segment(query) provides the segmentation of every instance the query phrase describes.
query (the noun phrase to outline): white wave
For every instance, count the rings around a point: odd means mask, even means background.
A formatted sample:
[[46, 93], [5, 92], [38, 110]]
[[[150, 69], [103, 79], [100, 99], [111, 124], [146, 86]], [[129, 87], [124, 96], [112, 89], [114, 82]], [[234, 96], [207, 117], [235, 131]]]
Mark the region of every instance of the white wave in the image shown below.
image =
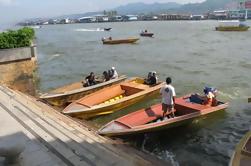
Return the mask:
[[56, 54], [52, 55], [54, 57], [58, 57], [62, 55], [60, 54]]
[[63, 54], [52, 54], [54, 55], [50, 56], [48, 60], [49, 60], [49, 61], [61, 56]]
[[84, 32], [95, 32], [104, 31], [104, 29], [100, 28], [94, 28], [90, 29], [75, 29], [75, 31]]
[[173, 166], [179, 166], [179, 164], [175, 159], [175, 155], [172, 153], [166, 150], [165, 151], [165, 156], [169, 161], [170, 159], [170, 161], [172, 165]]

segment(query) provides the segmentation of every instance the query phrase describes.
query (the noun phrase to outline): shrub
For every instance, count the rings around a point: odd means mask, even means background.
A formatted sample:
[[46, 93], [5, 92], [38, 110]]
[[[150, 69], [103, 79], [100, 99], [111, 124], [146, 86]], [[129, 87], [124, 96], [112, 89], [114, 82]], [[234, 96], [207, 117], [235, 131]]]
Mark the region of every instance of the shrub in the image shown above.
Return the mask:
[[35, 35], [35, 33], [33, 29], [31, 28], [25, 27], [23, 28], [15, 31], [13, 30], [9, 30], [6, 32], [4, 32], [0, 33], [0, 49], [14, 48], [25, 47], [30, 46], [33, 39], [34, 39]]

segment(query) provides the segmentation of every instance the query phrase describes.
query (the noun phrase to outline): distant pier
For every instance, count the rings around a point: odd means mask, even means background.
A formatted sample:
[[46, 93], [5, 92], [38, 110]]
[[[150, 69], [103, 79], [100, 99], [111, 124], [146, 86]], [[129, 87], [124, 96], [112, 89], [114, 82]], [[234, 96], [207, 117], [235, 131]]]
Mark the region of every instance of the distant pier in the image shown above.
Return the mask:
[[15, 91], [3, 86], [0, 86], [0, 123], [1, 127], [0, 132], [0, 165], [9, 160], [3, 160], [2, 156], [6, 153], [5, 157], [7, 158], [14, 154], [17, 156], [17, 164], [21, 166], [30, 165], [30, 166], [37, 165], [41, 166], [58, 165], [62, 166], [65, 165], [70, 166], [79, 165], [83, 166], [88, 165], [92, 166], [97, 165], [102, 165], [106, 166], [115, 165], [121, 166], [140, 165], [144, 166], [151, 165], [170, 165], [165, 163], [151, 155], [139, 151], [129, 146], [117, 141], [97, 135], [94, 131], [87, 126], [68, 117], [60, 113], [43, 103], [38, 101], [34, 98], [26, 95], [20, 92]]

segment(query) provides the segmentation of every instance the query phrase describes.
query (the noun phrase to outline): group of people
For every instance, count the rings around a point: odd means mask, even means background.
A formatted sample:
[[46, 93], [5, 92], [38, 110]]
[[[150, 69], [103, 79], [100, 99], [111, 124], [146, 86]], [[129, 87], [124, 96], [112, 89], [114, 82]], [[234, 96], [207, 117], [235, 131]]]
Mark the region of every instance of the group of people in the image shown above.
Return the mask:
[[[174, 111], [175, 112], [174, 108], [175, 104], [175, 99], [176, 95], [175, 88], [171, 85], [172, 81], [173, 80], [169, 77], [167, 77], [166, 80], [166, 84], [160, 89], [160, 93], [162, 96], [162, 102], [163, 118], [166, 117], [170, 118], [171, 117], [175, 117]], [[205, 87], [203, 91], [205, 93], [202, 96], [198, 94], [191, 95], [190, 100], [192, 102], [199, 103], [197, 104], [202, 104], [208, 106], [216, 106], [218, 102], [216, 98], [217, 93], [217, 89], [215, 88], [209, 87]]]
[[84, 78], [86, 79], [82, 82], [84, 87], [92, 86], [98, 83], [99, 82], [103, 82], [108, 81], [112, 79], [115, 79], [119, 77], [117, 72], [115, 68], [116, 67], [112, 67], [110, 70], [106, 71], [103, 72], [103, 77], [101, 81], [100, 80], [98, 81], [94, 73], [92, 72], [86, 77]]
[[150, 85], [156, 85], [158, 81], [158, 79], [155, 71], [151, 71], [153, 72], [149, 72], [147, 77], [144, 81], [145, 84]]
[[117, 72], [115, 68], [116, 67], [112, 67], [110, 70], [106, 71], [103, 72], [103, 79], [104, 83], [106, 81], [108, 81], [112, 79], [117, 79], [119, 77]]

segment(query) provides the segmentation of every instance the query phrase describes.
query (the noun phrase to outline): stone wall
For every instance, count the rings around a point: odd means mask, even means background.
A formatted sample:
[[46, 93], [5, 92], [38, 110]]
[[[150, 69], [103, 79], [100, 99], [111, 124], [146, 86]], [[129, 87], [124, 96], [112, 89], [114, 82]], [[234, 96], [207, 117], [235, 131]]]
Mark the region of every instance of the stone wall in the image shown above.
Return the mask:
[[36, 83], [37, 79], [36, 74], [37, 65], [36, 60], [36, 50], [34, 46], [33, 47], [21, 48], [10, 49], [6, 49], [0, 50], [0, 84], [3, 84], [13, 89], [17, 90], [34, 95], [35, 95], [36, 89]]
[[0, 64], [2, 63], [6, 63], [16, 61], [31, 59], [31, 58], [36, 57], [36, 46], [31, 46], [33, 47], [14, 48], [12, 49], [1, 49], [0, 52]]

